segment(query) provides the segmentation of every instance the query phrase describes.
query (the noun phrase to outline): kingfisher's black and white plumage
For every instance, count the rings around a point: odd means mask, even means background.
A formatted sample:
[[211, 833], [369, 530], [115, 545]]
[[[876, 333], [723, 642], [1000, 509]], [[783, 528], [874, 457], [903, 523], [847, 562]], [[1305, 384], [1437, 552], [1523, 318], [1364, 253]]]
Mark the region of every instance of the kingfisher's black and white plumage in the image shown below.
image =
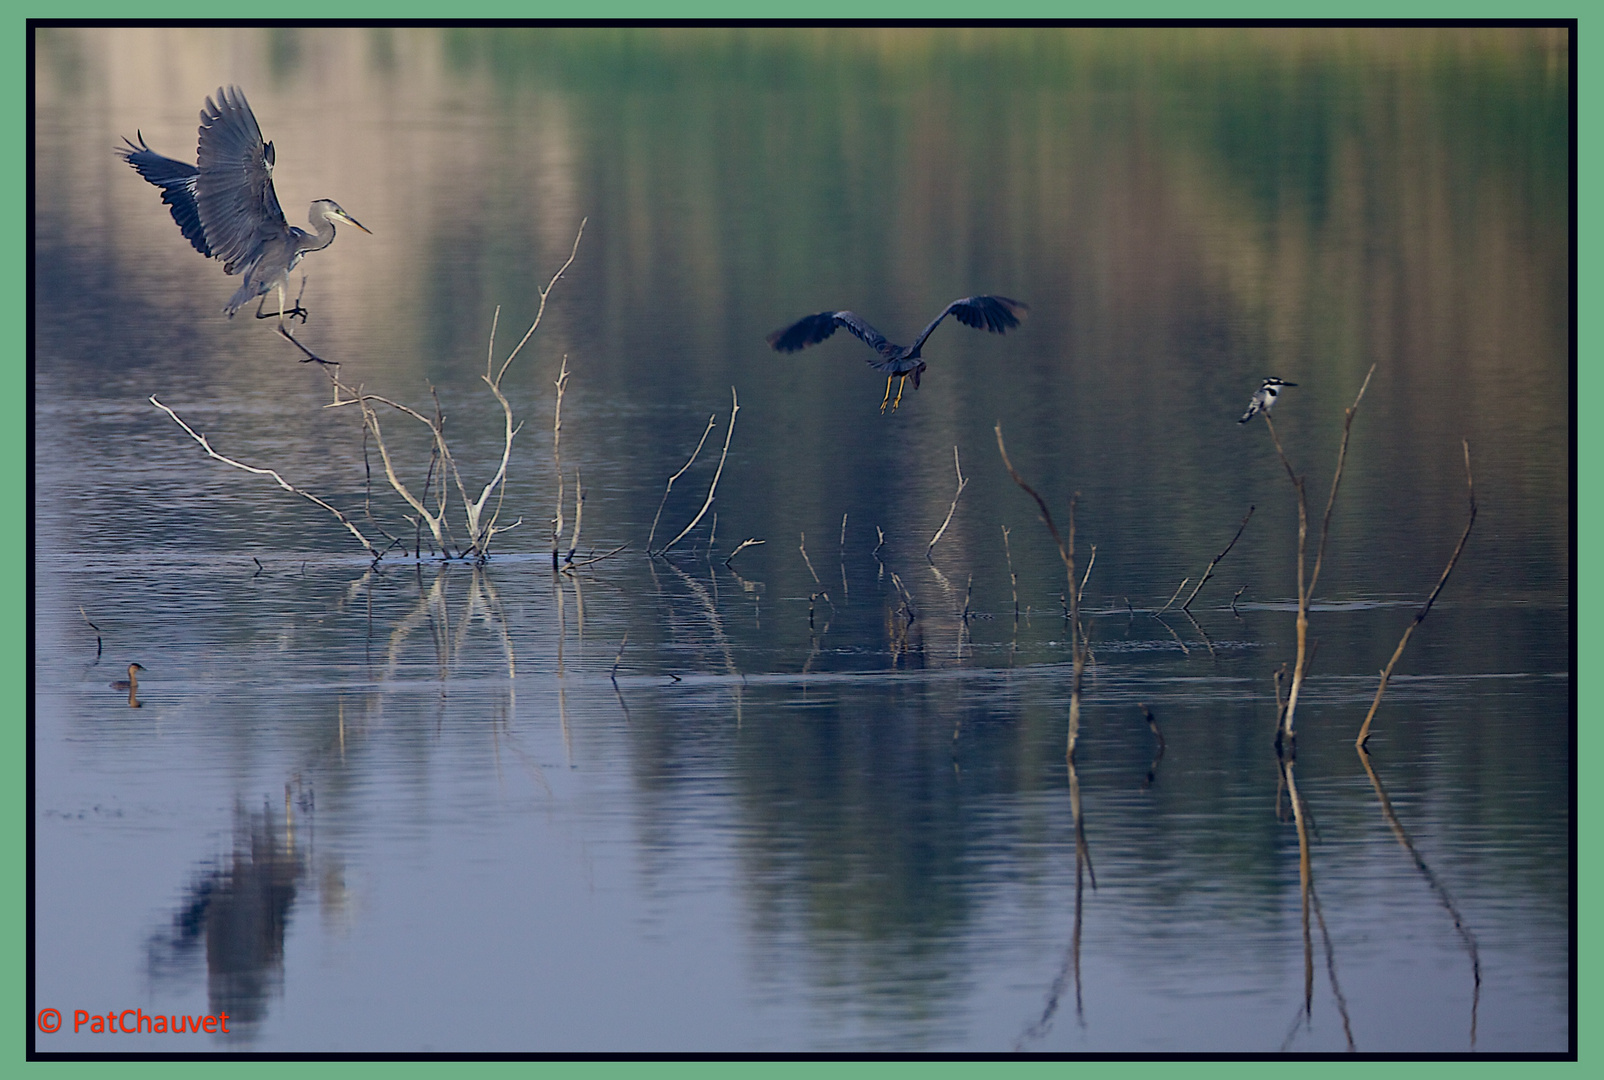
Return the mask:
[[1268, 414], [1283, 387], [1298, 385], [1272, 377], [1264, 380], [1260, 387], [1254, 394], [1248, 408], [1238, 422], [1245, 424], [1261, 412]]
[[161, 189], [163, 199], [184, 236], [201, 255], [223, 261], [226, 275], [243, 275], [244, 281], [223, 309], [230, 317], [251, 299], [259, 299], [257, 318], [273, 318], [261, 310], [268, 294], [278, 292], [280, 326], [287, 315], [307, 316], [303, 307], [285, 307], [285, 286], [290, 273], [307, 253], [324, 249], [334, 240], [336, 220], [370, 232], [332, 200], [320, 199], [310, 204], [311, 232], [288, 225], [275, 193], [272, 177], [275, 161], [274, 144], [265, 141], [249, 104], [238, 87], [231, 87], [206, 100], [198, 132], [197, 165], [168, 158], [150, 149], [140, 133], [116, 152], [146, 180]]
[[868, 361], [874, 368], [888, 373], [886, 392], [881, 408], [883, 413], [889, 401], [892, 378], [901, 378], [896, 401], [890, 406], [894, 412], [900, 401], [903, 387], [910, 376], [917, 390], [926, 364], [921, 358], [922, 345], [949, 313], [965, 325], [1001, 334], [1018, 325], [1029, 309], [1028, 305], [1002, 296], [983, 295], [954, 300], [926, 326], [911, 346], [903, 346], [890, 342], [877, 330], [852, 311], [828, 311], [808, 316], [769, 335], [767, 341], [778, 352], [793, 352], [828, 339], [839, 325], [872, 347], [879, 357]]

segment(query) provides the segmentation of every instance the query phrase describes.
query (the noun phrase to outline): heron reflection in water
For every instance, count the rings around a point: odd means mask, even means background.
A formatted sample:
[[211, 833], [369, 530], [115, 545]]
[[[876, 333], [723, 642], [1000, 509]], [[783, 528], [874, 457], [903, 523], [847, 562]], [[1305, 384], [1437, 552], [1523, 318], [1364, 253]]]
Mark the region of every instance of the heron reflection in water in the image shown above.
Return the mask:
[[[838, 326], [844, 327], [875, 350], [880, 358], [867, 361], [875, 368], [889, 374], [881, 409], [884, 414], [889, 401], [892, 412], [898, 407], [907, 380], [911, 377], [916, 390], [927, 365], [921, 357], [922, 345], [949, 313], [965, 325], [1001, 334], [1018, 325], [1028, 311], [1028, 305], [1002, 296], [982, 295], [954, 300], [930, 322], [911, 345], [904, 346], [893, 343], [852, 311], [823, 312], [806, 317], [769, 335], [768, 342], [778, 352], [793, 352], [828, 339]], [[896, 401], [891, 401], [891, 382], [900, 377]]]
[[268, 295], [277, 291], [279, 331], [289, 337], [283, 320], [298, 315], [304, 324], [308, 313], [299, 303], [286, 307], [286, 287], [290, 275], [307, 253], [327, 248], [334, 240], [336, 220], [370, 232], [333, 200], [321, 199], [311, 202], [309, 215], [312, 232], [288, 225], [275, 193], [272, 175], [275, 162], [274, 144], [263, 141], [259, 125], [243, 93], [236, 87], [218, 90], [215, 103], [209, 96], [200, 115], [196, 166], [165, 157], [147, 147], [141, 132], [116, 151], [145, 179], [162, 190], [162, 198], [185, 237], [202, 255], [223, 261], [226, 275], [243, 275], [244, 281], [223, 308], [230, 318], [251, 299], [259, 299], [256, 318], [275, 318], [262, 310]]

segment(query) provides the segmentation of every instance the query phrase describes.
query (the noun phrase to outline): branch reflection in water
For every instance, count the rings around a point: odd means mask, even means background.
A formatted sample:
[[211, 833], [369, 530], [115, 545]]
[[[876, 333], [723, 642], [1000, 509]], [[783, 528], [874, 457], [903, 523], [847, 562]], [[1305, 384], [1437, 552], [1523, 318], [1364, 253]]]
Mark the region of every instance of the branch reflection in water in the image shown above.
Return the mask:
[[1387, 793], [1372, 765], [1369, 754], [1362, 746], [1356, 749], [1361, 763], [1378, 797], [1384, 819], [1400, 844], [1409, 855], [1414, 865], [1450, 916], [1456, 932], [1464, 943], [1471, 962], [1473, 981], [1469, 1035], [1470, 1050], [1475, 1050], [1479, 1001], [1482, 981], [1478, 943], [1452, 897], [1430, 868], [1395, 813]]
[[1094, 892], [1097, 886], [1085, 833], [1079, 782], [1074, 760], [1071, 755], [1067, 760], [1068, 778], [1075, 843], [1075, 887], [1072, 936], [1060, 972], [1049, 989], [1042, 1015], [1020, 1035], [1013, 1046], [1016, 1052], [1026, 1049], [1027, 1045], [1041, 1040], [1051, 1031], [1061, 998], [1073, 977], [1077, 1020], [1084, 1030], [1085, 1024], [1080, 964], [1083, 917], [1084, 884], [1088, 879]]
[[1312, 817], [1298, 790], [1294, 773], [1295, 759], [1285, 756], [1280, 763], [1281, 773], [1293, 814], [1298, 836], [1301, 922], [1304, 966], [1303, 1000], [1299, 1012], [1280, 1049], [1284, 1052], [1290, 1048], [1300, 1026], [1308, 1030], [1312, 1022], [1314, 975], [1313, 945], [1310, 921], [1311, 909], [1315, 913], [1322, 939], [1329, 981], [1343, 1027], [1348, 1052], [1356, 1050], [1346, 1003], [1337, 978], [1334, 951], [1314, 886], [1309, 838]]

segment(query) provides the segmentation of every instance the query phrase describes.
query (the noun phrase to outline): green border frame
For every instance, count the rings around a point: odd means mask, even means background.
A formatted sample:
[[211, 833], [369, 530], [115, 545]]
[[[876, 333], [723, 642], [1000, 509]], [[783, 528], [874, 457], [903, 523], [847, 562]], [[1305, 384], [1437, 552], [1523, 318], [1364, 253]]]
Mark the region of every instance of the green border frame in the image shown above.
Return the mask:
[[[13, 688], [0, 712], [17, 738], [13, 777], [0, 799], [11, 827], [0, 832], [0, 858], [20, 871], [26, 866], [26, 794], [27, 624], [26, 345], [27, 159], [19, 155], [19, 167], [0, 172], [0, 191], [17, 210], [0, 224], [0, 239], [19, 256], [6, 262], [0, 276], [15, 347], [0, 356], [0, 377], [15, 389], [7, 398], [13, 422], [0, 424], [0, 458], [11, 457], [19, 467], [0, 472], [0, 505], [19, 508], [12, 521], [0, 521], [0, 552], [13, 551], [18, 574], [0, 578], [0, 610], [15, 614], [0, 621], [0, 686]], [[1579, 44], [1604, 21], [1586, 18], [1575, 3], [1553, 12], [1486, 0], [1328, 3], [1301, 8], [1258, 0], [1236, 0], [1208, 5], [1156, 0], [1117, 5], [1076, 0], [1007, 0], [984, 13], [990, 19], [1247, 19], [1431, 20], [1577, 18]], [[962, 0], [824, 0], [759, 4], [749, 0], [605, 0], [580, 7], [543, 1], [475, 0], [450, 12], [450, 19], [665, 19], [974, 19], [978, 8]], [[1600, 93], [1589, 77], [1588, 54], [1577, 48], [1577, 321], [1575, 393], [1578, 419], [1604, 403], [1597, 338], [1599, 233], [1585, 177], [1598, 175]], [[1599, 848], [1586, 829], [1598, 797], [1587, 784], [1577, 786], [1577, 924], [1578, 1064], [1439, 1062], [1290, 1062], [1300, 1075], [1364, 1069], [1417, 1077], [1530, 1073], [1534, 1069], [1576, 1070], [1588, 1057], [1589, 1017], [1599, 1021], [1598, 978], [1582, 961], [1595, 952], [1594, 932], [1581, 916], [1599, 872], [1590, 858]], [[1604, 584], [1582, 552], [1604, 515], [1599, 466], [1604, 464], [1604, 430], [1579, 423], [1575, 426], [1577, 659], [1604, 657]], [[6, 145], [27, 148], [27, 20], [214, 19], [216, 8], [189, 0], [171, 0], [160, 7], [101, 0], [52, 4], [34, 0], [13, 13], [21, 93], [0, 127]], [[1061, 1062], [1024, 1060], [1006, 1066], [1013, 1075], [1061, 1076], [1066, 1069], [1122, 1078], [1186, 1069], [1190, 1078], [1238, 1078], [1285, 1067], [1279, 1062]], [[737, 1063], [672, 1062], [651, 1064], [573, 1062], [556, 1064], [480, 1064], [469, 1067], [527, 1074], [533, 1069], [591, 1080], [650, 1072], [666, 1080], [709, 1080], [750, 1075], [750, 1066]], [[764, 1077], [794, 1077], [821, 1071], [925, 1080], [976, 1076], [999, 1067], [997, 1062], [938, 1061], [897, 1063], [781, 1062], [760, 1065]], [[0, 1014], [26, 1017], [26, 876], [18, 871], [13, 886], [0, 892], [0, 913], [19, 931], [0, 939], [0, 969], [11, 974], [0, 986]], [[262, 14], [275, 20], [388, 19], [441, 19], [442, 5], [414, 0], [341, 0], [328, 4], [292, 0]], [[112, 1062], [119, 1076], [167, 1077], [180, 1070], [250, 1069], [261, 1072], [308, 1068], [307, 1063]], [[309, 1065], [314, 1070], [390, 1077], [433, 1074], [464, 1067], [463, 1063], [335, 1062]], [[1585, 718], [1598, 716], [1604, 693], [1577, 678], [1577, 776], [1592, 757], [1594, 741]], [[31, 1067], [64, 1077], [105, 1071], [105, 1064], [40, 1062]], [[12, 1026], [0, 1062], [24, 1063], [26, 1027]]]

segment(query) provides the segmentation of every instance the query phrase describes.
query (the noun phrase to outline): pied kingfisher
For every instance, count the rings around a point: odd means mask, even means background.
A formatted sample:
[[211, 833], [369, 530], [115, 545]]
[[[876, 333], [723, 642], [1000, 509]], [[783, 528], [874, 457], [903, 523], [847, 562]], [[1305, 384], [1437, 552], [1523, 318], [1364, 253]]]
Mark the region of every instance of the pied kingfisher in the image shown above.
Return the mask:
[[1240, 419], [1239, 423], [1246, 423], [1260, 412], [1268, 413], [1275, 402], [1282, 388], [1298, 385], [1272, 377], [1264, 380], [1260, 387], [1254, 394], [1247, 410]]

